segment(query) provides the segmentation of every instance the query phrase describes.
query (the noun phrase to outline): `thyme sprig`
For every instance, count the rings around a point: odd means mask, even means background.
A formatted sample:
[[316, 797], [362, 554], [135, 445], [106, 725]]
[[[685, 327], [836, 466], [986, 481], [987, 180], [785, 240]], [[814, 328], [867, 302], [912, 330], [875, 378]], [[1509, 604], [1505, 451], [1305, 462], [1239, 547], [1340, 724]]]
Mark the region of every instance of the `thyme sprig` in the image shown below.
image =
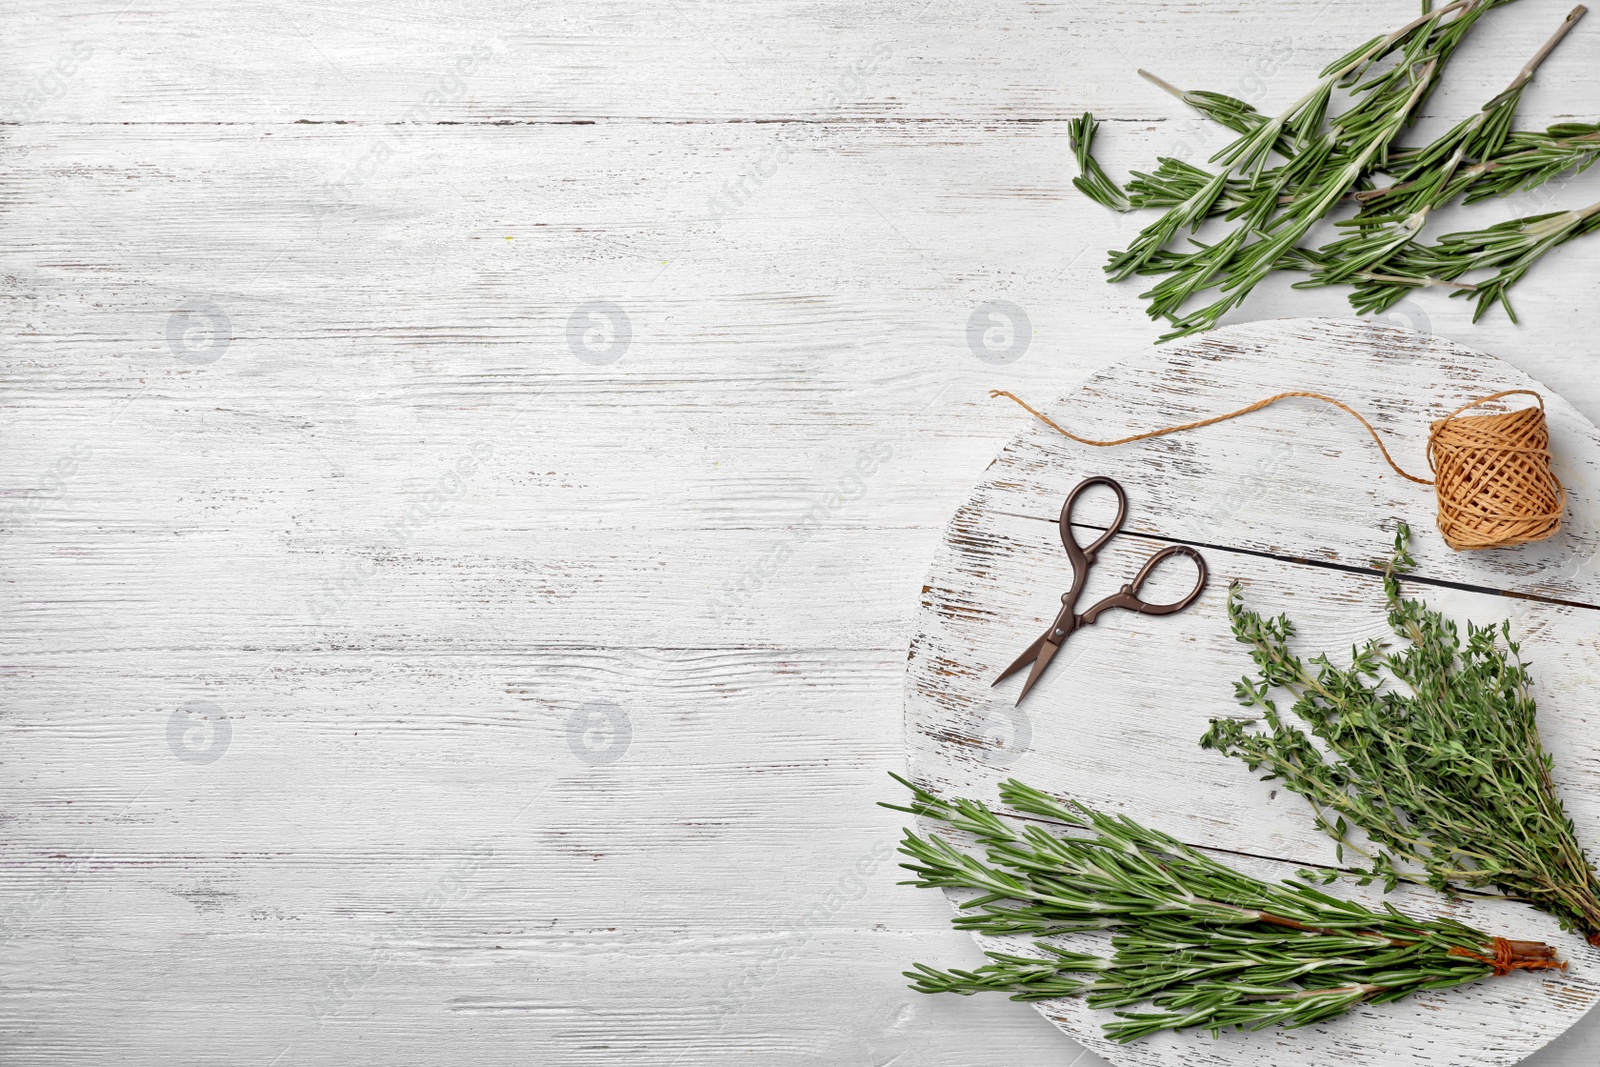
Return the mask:
[[1563, 967], [1547, 944], [1500, 941], [1449, 919], [1419, 920], [1390, 907], [1377, 911], [1325, 894], [1302, 879], [1273, 884], [1249, 877], [1126, 817], [1105, 815], [1078, 803], [1064, 803], [1013, 779], [999, 787], [1003, 804], [1077, 834], [1052, 833], [1039, 823], [1019, 824], [970, 799], [943, 799], [895, 775], [913, 793], [910, 806], [883, 805], [940, 823], [976, 839], [986, 858], [967, 855], [941, 837], [907, 831], [901, 847], [916, 886], [977, 890], [954, 921], [957, 928], [993, 935], [1022, 934], [1043, 938], [1086, 931], [1110, 931], [1110, 958], [1036, 941], [1037, 957], [989, 951], [989, 963], [971, 971], [916, 964], [906, 975], [921, 993], [1002, 991], [1021, 1001], [1084, 994], [1090, 1007], [1124, 1009], [1104, 1029], [1113, 1041], [1128, 1042], [1161, 1030], [1293, 1027], [1328, 1019], [1365, 1002], [1384, 1003], [1424, 989], [1445, 989], [1511, 970]]
[[[1340, 861], [1353, 852], [1367, 861], [1356, 873], [1365, 881], [1423, 880], [1440, 889], [1491, 889], [1554, 914], [1564, 925], [1600, 945], [1600, 882], [1554, 787], [1552, 760], [1540, 741], [1529, 672], [1506, 622], [1497, 627], [1468, 624], [1464, 642], [1454, 622], [1401, 593], [1398, 571], [1410, 566], [1407, 528], [1401, 524], [1383, 579], [1389, 625], [1404, 646], [1393, 650], [1375, 639], [1353, 650], [1348, 668], [1336, 666], [1325, 653], [1304, 661], [1289, 648], [1295, 627], [1285, 615], [1270, 620], [1246, 608], [1236, 585], [1227, 605], [1235, 639], [1249, 646], [1258, 673], [1236, 684], [1236, 699], [1261, 713], [1259, 720], [1216, 719], [1200, 744], [1234, 756], [1307, 799], [1315, 824], [1335, 841]], [[1277, 691], [1291, 696], [1293, 719], [1279, 711]], [[1366, 844], [1351, 838], [1357, 827], [1366, 832]]]

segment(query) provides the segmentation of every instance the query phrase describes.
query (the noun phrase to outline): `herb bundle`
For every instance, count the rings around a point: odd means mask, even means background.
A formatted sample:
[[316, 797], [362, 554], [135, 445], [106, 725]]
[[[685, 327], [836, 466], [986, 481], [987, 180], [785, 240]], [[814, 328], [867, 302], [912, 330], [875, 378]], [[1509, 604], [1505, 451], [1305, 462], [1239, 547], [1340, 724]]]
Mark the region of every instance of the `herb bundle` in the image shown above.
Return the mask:
[[1110, 931], [1113, 953], [1108, 959], [1036, 941], [1037, 957], [988, 952], [991, 962], [973, 971], [936, 969], [919, 963], [905, 975], [921, 993], [1002, 991], [1024, 1001], [1083, 994], [1091, 1007], [1125, 1009], [1148, 1003], [1147, 1011], [1122, 1011], [1104, 1027], [1109, 1038], [1126, 1043], [1162, 1030], [1297, 1027], [1334, 1017], [1360, 1004], [1393, 1001], [1422, 990], [1450, 988], [1515, 970], [1565, 968], [1549, 945], [1493, 938], [1452, 920], [1416, 920], [1391, 907], [1379, 912], [1328, 895], [1299, 880], [1270, 885], [1231, 869], [1164, 834], [1075, 803], [1066, 805], [1013, 779], [1000, 786], [1001, 800], [1016, 810], [1083, 833], [1082, 837], [1054, 834], [1033, 823], [1017, 828], [976, 800], [944, 800], [896, 776], [913, 791], [910, 806], [886, 805], [971, 834], [986, 850], [985, 861], [966, 855], [938, 837], [907, 833], [900, 849], [917, 886], [978, 890], [954, 921], [955, 927], [985, 934], [1024, 934], [1042, 937], [1086, 931]]
[[[1349, 668], [1336, 667], [1325, 653], [1306, 662], [1289, 650], [1294, 625], [1284, 616], [1269, 620], [1245, 608], [1236, 585], [1229, 595], [1229, 614], [1235, 639], [1249, 646], [1259, 674], [1236, 684], [1238, 701], [1261, 712], [1260, 721], [1215, 720], [1201, 745], [1239, 758], [1308, 799], [1316, 825], [1336, 841], [1341, 863], [1347, 850], [1366, 858], [1367, 866], [1355, 872], [1366, 881], [1424, 880], [1437, 889], [1493, 890], [1540, 908], [1600, 946], [1600, 878], [1581, 847], [1554, 787], [1551, 760], [1540, 742], [1528, 670], [1505, 622], [1500, 627], [1468, 625], [1464, 644], [1454, 623], [1421, 601], [1402, 598], [1396, 571], [1412, 564], [1406, 549], [1409, 531], [1401, 524], [1383, 580], [1390, 626], [1406, 647], [1394, 651], [1375, 640], [1353, 651]], [[1293, 712], [1311, 735], [1283, 715], [1270, 695], [1277, 689], [1293, 696]], [[1350, 839], [1355, 826], [1366, 832], [1365, 846]], [[1409, 691], [1388, 685], [1385, 671]]]
[[[1482, 15], [1513, 0], [1455, 0], [1355, 49], [1325, 69], [1315, 87], [1275, 118], [1225, 94], [1179, 90], [1142, 71], [1147, 78], [1239, 136], [1213, 157], [1214, 170], [1162, 157], [1153, 173], [1135, 172], [1124, 190], [1091, 155], [1097, 124], [1090, 113], [1069, 125], [1069, 139], [1082, 175], [1074, 183], [1087, 196], [1116, 211], [1156, 207], [1164, 212], [1124, 250], [1112, 253], [1105, 269], [1112, 282], [1137, 274], [1160, 278], [1145, 294], [1150, 316], [1173, 324], [1163, 341], [1210, 329], [1274, 270], [1301, 270], [1311, 275], [1297, 287], [1352, 284], [1352, 302], [1359, 311], [1383, 310], [1416, 288], [1437, 287], [1477, 298], [1476, 319], [1498, 302], [1514, 317], [1506, 293], [1545, 252], [1600, 226], [1600, 206], [1518, 219], [1479, 231], [1451, 234], [1431, 245], [1416, 243], [1433, 211], [1458, 199], [1469, 202], [1539, 185], [1564, 173], [1582, 171], [1600, 155], [1600, 127], [1565, 123], [1538, 134], [1512, 129], [1520, 98], [1539, 66], [1587, 9], [1579, 6], [1506, 88], [1478, 111], [1424, 147], [1408, 148], [1394, 143], [1435, 85], [1453, 54]], [[1316, 249], [1299, 244], [1315, 224], [1350, 202], [1357, 214], [1338, 223], [1343, 235]], [[1224, 236], [1205, 244], [1192, 234], [1212, 217], [1232, 225]], [[1334, 90], [1350, 91], [1349, 107], [1330, 115]], [[1168, 247], [1185, 232], [1193, 248], [1182, 252]], [[1482, 269], [1497, 272], [1479, 283], [1460, 279]], [[1216, 289], [1206, 305], [1187, 311], [1190, 301]]]

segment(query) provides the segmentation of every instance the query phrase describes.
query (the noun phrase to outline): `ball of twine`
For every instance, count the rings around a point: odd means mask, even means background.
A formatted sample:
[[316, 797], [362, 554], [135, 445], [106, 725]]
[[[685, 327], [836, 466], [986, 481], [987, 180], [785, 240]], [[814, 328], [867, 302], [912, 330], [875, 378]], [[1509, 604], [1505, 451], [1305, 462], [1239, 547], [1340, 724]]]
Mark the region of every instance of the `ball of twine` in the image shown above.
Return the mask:
[[[1551, 466], [1550, 438], [1541, 396], [1526, 390], [1511, 390], [1467, 404], [1432, 424], [1428, 444], [1429, 465], [1435, 476], [1438, 526], [1446, 542], [1455, 550], [1511, 546], [1546, 539], [1559, 530], [1565, 501], [1564, 491]], [[1464, 416], [1461, 411], [1512, 393], [1525, 393], [1539, 400], [1539, 405], [1510, 412]]]
[[[1353, 416], [1367, 429], [1391, 468], [1410, 481], [1436, 488], [1437, 524], [1447, 544], [1455, 550], [1507, 547], [1548, 538], [1559, 530], [1565, 504], [1564, 491], [1551, 466], [1549, 436], [1542, 396], [1530, 390], [1515, 389], [1497, 392], [1465, 404], [1431, 424], [1427, 452], [1433, 480], [1412, 475], [1396, 464], [1375, 428], [1360, 413], [1332, 397], [1301, 391], [1279, 393], [1233, 412], [1111, 440], [1090, 439], [1071, 433], [1011, 393], [995, 389], [990, 396], [1006, 396], [1070, 440], [1097, 447], [1110, 447], [1207, 426], [1254, 412], [1284, 399], [1305, 398], [1328, 403]], [[1463, 415], [1467, 410], [1505, 397], [1520, 394], [1534, 397], [1539, 406], [1502, 413]]]

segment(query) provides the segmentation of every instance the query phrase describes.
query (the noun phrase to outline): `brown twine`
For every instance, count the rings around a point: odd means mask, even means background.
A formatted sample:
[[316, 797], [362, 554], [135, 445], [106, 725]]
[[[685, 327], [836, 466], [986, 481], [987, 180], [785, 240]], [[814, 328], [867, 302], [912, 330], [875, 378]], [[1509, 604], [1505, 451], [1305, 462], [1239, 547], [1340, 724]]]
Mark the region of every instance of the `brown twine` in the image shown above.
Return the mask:
[[1472, 959], [1493, 968], [1494, 977], [1502, 977], [1518, 970], [1567, 969], [1567, 963], [1556, 958], [1555, 948], [1543, 943], [1512, 941], [1496, 936], [1493, 940], [1494, 956], [1490, 957], [1459, 946], [1452, 946], [1448, 951], [1447, 955]]
[[[991, 397], [1007, 397], [1062, 435], [1078, 443], [1096, 447], [1111, 447], [1204, 427], [1243, 416], [1288, 398], [1307, 398], [1327, 403], [1351, 415], [1365, 427], [1392, 470], [1416, 484], [1436, 486], [1437, 524], [1447, 544], [1456, 550], [1513, 546], [1546, 538], [1559, 530], [1565, 502], [1564, 491], [1550, 464], [1549, 436], [1542, 396], [1530, 390], [1515, 389], [1498, 392], [1467, 403], [1431, 424], [1427, 451], [1432, 480], [1411, 475], [1396, 463], [1373, 425], [1357, 411], [1332, 397], [1305, 391], [1283, 392], [1225, 414], [1111, 440], [1095, 440], [1073, 434], [1010, 392], [993, 389]], [[1516, 393], [1535, 397], [1539, 406], [1503, 413], [1463, 416], [1461, 412]]]

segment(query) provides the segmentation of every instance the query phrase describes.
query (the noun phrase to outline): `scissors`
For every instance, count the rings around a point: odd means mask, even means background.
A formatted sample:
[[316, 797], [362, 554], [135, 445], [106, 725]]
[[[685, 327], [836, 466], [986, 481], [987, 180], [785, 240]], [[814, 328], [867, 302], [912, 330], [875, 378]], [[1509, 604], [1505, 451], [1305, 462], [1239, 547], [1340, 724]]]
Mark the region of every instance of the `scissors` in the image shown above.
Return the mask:
[[[1080, 614], [1076, 612], [1077, 602], [1099, 551], [1123, 526], [1127, 510], [1127, 498], [1122, 486], [1110, 477], [1096, 476], [1081, 481], [1069, 494], [1062, 508], [1058, 522], [1060, 535], [1074, 571], [1072, 587], [1061, 596], [1061, 609], [1050, 627], [1025, 650], [995, 681], [995, 685], [1032, 663], [1032, 669], [1017, 699], [1018, 705], [1039, 680], [1066, 639], [1077, 630], [1095, 624], [1103, 613], [1113, 607], [1149, 615], [1167, 615], [1183, 610], [1196, 600], [1204, 590], [1208, 575], [1206, 563], [1197, 550], [1185, 545], [1170, 545], [1153, 554], [1130, 582], [1114, 594], [1098, 602]], [[1179, 554], [1194, 560], [1198, 573], [1194, 589], [1176, 603], [1150, 604], [1139, 597], [1138, 591], [1162, 561]], [[1073, 535], [1071, 516], [1075, 503], [1085, 490], [1096, 485], [1108, 487], [1117, 498], [1117, 512], [1113, 521], [1100, 537], [1087, 546], [1080, 546]]]

